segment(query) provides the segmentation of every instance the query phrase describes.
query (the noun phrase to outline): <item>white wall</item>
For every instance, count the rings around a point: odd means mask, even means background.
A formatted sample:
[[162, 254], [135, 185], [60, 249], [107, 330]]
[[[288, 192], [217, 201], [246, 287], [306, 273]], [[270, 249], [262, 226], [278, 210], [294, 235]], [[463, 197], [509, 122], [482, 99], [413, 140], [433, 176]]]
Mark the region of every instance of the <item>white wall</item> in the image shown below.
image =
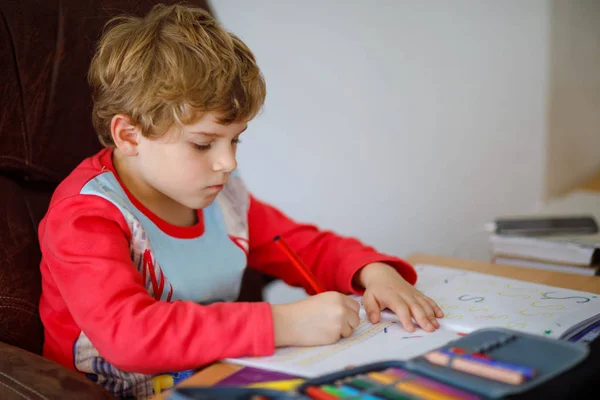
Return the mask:
[[478, 1], [413, 1], [255, 0], [251, 1], [217, 0], [210, 2], [217, 17], [252, 48], [267, 80], [268, 93], [265, 109], [245, 133], [239, 152], [240, 168], [252, 192], [298, 219], [317, 223], [320, 227], [355, 236], [383, 251], [402, 256], [417, 252], [487, 258], [486, 235], [471, 233], [496, 215], [532, 212], [542, 196], [545, 155], [546, 106], [550, 5], [544, 0]]
[[548, 125], [548, 151], [545, 195], [549, 197], [559, 195], [579, 184], [581, 180], [595, 174], [600, 167], [600, 0], [582, 0], [572, 1], [552, 0], [550, 51], [550, 79]]

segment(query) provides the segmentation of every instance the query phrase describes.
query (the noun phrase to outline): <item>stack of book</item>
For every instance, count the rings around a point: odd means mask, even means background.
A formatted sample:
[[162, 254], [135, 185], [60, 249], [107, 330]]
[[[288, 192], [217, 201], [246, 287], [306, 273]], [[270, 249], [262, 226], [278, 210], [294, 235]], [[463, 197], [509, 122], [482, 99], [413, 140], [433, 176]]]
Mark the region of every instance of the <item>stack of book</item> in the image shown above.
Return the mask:
[[[587, 275], [600, 275], [600, 234], [576, 235], [527, 236], [501, 235], [490, 235], [490, 244], [493, 263], [543, 269]], [[538, 212], [537, 216], [544, 215], [548, 216], [578, 213], [585, 213], [594, 215], [597, 221], [600, 221], [600, 195], [593, 192], [579, 191], [549, 202]]]
[[512, 265], [530, 268], [539, 268], [549, 270], [587, 275], [600, 275], [600, 236], [594, 239], [584, 236], [529, 237], [492, 235], [490, 239], [492, 251], [492, 262], [497, 264]]

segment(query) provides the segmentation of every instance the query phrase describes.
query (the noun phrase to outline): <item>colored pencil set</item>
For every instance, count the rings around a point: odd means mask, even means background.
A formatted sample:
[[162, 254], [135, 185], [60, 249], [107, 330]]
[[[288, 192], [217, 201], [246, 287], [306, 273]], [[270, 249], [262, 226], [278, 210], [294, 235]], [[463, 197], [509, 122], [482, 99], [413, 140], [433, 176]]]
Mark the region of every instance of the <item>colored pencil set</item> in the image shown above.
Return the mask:
[[[425, 353], [408, 360], [391, 360], [372, 363], [309, 378], [262, 383], [252, 387], [176, 387], [168, 400], [210, 399], [219, 400], [339, 400], [395, 400], [399, 399], [414, 400], [457, 400], [498, 399], [524, 392], [560, 375], [582, 362], [589, 354], [588, 346], [580, 344], [497, 327], [477, 330], [444, 346]], [[461, 363], [469, 366], [461, 369]]]
[[433, 400], [474, 400], [480, 397], [431, 379], [415, 375], [407, 370], [395, 367], [389, 367], [383, 370], [367, 372], [338, 379], [330, 383], [305, 387], [303, 393], [315, 400], [332, 400], [352, 398], [354, 400], [408, 400], [418, 399]]

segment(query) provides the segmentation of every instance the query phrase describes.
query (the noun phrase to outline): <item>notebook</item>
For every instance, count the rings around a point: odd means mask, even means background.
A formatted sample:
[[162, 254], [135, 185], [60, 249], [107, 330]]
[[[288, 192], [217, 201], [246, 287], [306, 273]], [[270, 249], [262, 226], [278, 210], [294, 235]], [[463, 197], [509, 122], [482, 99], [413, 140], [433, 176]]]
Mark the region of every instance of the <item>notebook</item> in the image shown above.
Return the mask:
[[[419, 264], [415, 267], [419, 277], [416, 287], [437, 302], [445, 313], [445, 317], [439, 320], [441, 328], [431, 333], [418, 328], [412, 334], [403, 329], [396, 316], [386, 311], [379, 323], [371, 325], [361, 307], [361, 323], [351, 336], [331, 345], [310, 347], [292, 347], [278, 348], [272, 356], [232, 358], [225, 361], [253, 367], [284, 372], [289, 374], [308, 378], [359, 365], [386, 360], [408, 360], [481, 328], [500, 327], [550, 338], [566, 340], [572, 339], [600, 320], [600, 296], [595, 294], [440, 266]], [[361, 296], [353, 296], [356, 300], [361, 301]]]

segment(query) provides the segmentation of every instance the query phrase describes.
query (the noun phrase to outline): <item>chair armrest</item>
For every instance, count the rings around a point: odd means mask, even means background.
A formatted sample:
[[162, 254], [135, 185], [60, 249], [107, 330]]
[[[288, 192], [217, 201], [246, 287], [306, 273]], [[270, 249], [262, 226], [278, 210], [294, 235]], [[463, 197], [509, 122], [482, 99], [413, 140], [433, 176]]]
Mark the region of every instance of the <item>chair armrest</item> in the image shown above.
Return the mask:
[[4, 400], [43, 399], [79, 400], [83, 399], [90, 400], [116, 400], [113, 395], [85, 377], [50, 360], [38, 355], [0, 341], [0, 398]]

